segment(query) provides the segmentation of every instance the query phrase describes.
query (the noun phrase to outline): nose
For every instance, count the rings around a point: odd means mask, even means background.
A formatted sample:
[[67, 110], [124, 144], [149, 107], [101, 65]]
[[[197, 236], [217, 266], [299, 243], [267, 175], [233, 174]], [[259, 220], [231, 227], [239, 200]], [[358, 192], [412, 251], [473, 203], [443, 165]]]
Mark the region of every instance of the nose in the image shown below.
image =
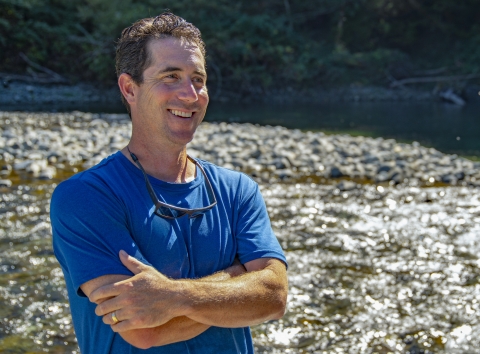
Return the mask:
[[181, 86], [177, 94], [179, 99], [186, 102], [196, 102], [198, 99], [198, 95], [196, 89], [191, 80], [186, 80]]

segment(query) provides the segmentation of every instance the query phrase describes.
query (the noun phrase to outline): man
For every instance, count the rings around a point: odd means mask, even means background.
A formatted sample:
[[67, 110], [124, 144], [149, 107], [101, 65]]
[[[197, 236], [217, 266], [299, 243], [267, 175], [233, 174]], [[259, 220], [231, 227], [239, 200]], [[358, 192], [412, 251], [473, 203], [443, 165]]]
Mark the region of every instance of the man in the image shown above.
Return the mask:
[[264, 202], [255, 183], [245, 175], [188, 157], [186, 147], [204, 117], [209, 99], [206, 86], [205, 49], [198, 28], [169, 12], [153, 18], [143, 19], [124, 30], [118, 43], [116, 63], [119, 89], [132, 121], [132, 135], [129, 144], [121, 151], [107, 158], [96, 166], [73, 177], [57, 186], [52, 198], [51, 211], [54, 250], [64, 272], [75, 330], [82, 353], [134, 353], [146, 350], [152, 353], [252, 353], [253, 349], [249, 326], [281, 317], [285, 310], [287, 292], [286, 259], [271, 229]]

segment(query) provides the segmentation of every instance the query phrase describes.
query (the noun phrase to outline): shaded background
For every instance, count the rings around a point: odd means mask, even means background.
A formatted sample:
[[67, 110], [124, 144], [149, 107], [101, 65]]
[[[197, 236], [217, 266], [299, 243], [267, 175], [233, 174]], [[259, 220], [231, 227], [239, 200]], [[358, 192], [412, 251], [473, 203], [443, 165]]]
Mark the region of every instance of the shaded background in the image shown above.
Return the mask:
[[[112, 95], [116, 101], [89, 104], [77, 96], [79, 90], [64, 95], [68, 102], [52, 98], [48, 104], [33, 105], [32, 96], [49, 96], [43, 92], [51, 87], [67, 88], [86, 83], [105, 92], [115, 90], [116, 80], [114, 66], [115, 42], [123, 28], [140, 18], [157, 15], [167, 8], [199, 27], [207, 44], [207, 65], [211, 103], [206, 120], [282, 125], [290, 128], [393, 138], [407, 142], [417, 141], [447, 153], [455, 153], [478, 161], [480, 154], [480, 119], [477, 113], [480, 107], [480, 2], [476, 0], [320, 0], [312, 1], [278, 0], [243, 1], [221, 0], [180, 0], [173, 2], [158, 0], [121, 0], [113, 2], [105, 0], [0, 0], [0, 101], [14, 104], [0, 104], [0, 110], [125, 112], [117, 94]], [[440, 101], [439, 93], [450, 90], [468, 103], [463, 107]], [[23, 87], [19, 95], [12, 94], [17, 83], [36, 86]], [[251, 101], [271, 102], [260, 106]]]
[[[224, 0], [179, 0], [175, 1], [149, 0], [138, 1], [130, 0], [109, 1], [105, 0], [0, 0], [0, 77], [14, 74], [39, 81], [72, 83], [87, 82], [109, 86], [115, 82], [114, 63], [114, 42], [124, 27], [140, 18], [157, 15], [167, 8], [199, 27], [207, 44], [208, 54], [209, 83], [215, 95], [230, 94], [242, 97], [267, 93], [286, 92], [347, 85], [388, 85], [396, 80], [414, 77], [435, 77], [453, 75], [476, 75], [480, 67], [480, 3], [476, 0], [320, 0], [312, 1], [278, 0], [240, 1]], [[462, 92], [467, 80], [453, 82], [455, 89]], [[446, 86], [444, 82], [429, 84], [428, 88]], [[55, 73], [49, 73], [41, 68], [47, 68]]]
[[[66, 89], [86, 83], [103, 90], [115, 87], [114, 42], [123, 28], [139, 18], [155, 15], [168, 8], [199, 27], [207, 44], [209, 80], [212, 101], [207, 117], [209, 121], [249, 122], [330, 133], [390, 137], [403, 141], [417, 140], [442, 151], [466, 155], [478, 160], [480, 128], [479, 110], [480, 8], [479, 0], [323, 0], [311, 1], [275, 0], [241, 1], [211, 0], [143, 1], [125, 0], [0, 0], [0, 102], [7, 102], [16, 84], [25, 84], [15, 106], [0, 105], [0, 110], [125, 112], [118, 102], [87, 105]], [[480, 197], [477, 189], [462, 187], [433, 188], [364, 186], [341, 192], [334, 181], [332, 185], [274, 183], [261, 185], [275, 231], [287, 252], [290, 265], [290, 290], [289, 313], [281, 320], [254, 327], [255, 344], [259, 352], [280, 353], [323, 352], [348, 353], [473, 353], [479, 347], [480, 315], [480, 268], [479, 253]], [[0, 345], [1, 353], [78, 353], [62, 275], [51, 248], [51, 232], [48, 214], [51, 194], [58, 183], [83, 167], [74, 159], [59, 167], [54, 180], [42, 180], [23, 170], [9, 169], [5, 158], [0, 160], [0, 172], [14, 183], [9, 187], [0, 187]], [[93, 133], [85, 138], [86, 147], [96, 138], [124, 145], [101, 131], [99, 126], [125, 140], [130, 130], [127, 118], [123, 126], [104, 122], [108, 114], [16, 114], [0, 119], [0, 130], [9, 140], [19, 138], [18, 146], [50, 131], [57, 117], [65, 120], [62, 137], [68, 141], [76, 129]], [[421, 99], [449, 88], [468, 102], [463, 106]], [[73, 99], [34, 106], [30, 98], [45, 94], [49, 90], [67, 92]], [[294, 97], [288, 105], [250, 103], [263, 97]], [[391, 86], [412, 78], [427, 83], [405, 84], [385, 93]], [[323, 94], [326, 102], [307, 102]], [[303, 143], [301, 136], [292, 146]], [[91, 129], [89, 119], [97, 121]], [[303, 135], [290, 131], [287, 135]]]

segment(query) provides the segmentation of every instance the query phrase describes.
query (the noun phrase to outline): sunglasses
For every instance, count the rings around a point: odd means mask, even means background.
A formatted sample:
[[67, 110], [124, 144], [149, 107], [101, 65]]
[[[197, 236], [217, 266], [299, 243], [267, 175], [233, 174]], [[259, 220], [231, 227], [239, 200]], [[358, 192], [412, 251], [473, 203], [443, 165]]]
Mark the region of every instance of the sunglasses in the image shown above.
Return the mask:
[[148, 192], [155, 207], [155, 214], [166, 219], [175, 219], [186, 215], [190, 218], [195, 218], [205, 213], [214, 207], [217, 203], [217, 201], [211, 184], [202, 166], [194, 159], [187, 155], [187, 158], [195, 164], [200, 170], [203, 175], [206, 182], [208, 195], [210, 200], [212, 203], [205, 207], [192, 209], [184, 208], [162, 202], [158, 199], [149, 180], [145, 171], [136, 156], [131, 152], [127, 145], [127, 148], [133, 160], [141, 170], [144, 176]]

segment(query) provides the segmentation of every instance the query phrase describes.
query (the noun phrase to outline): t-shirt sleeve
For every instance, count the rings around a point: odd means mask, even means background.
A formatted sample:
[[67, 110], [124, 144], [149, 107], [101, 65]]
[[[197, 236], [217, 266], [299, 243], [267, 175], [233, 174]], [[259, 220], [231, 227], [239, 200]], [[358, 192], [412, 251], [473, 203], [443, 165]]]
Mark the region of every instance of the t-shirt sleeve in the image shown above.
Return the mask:
[[69, 274], [65, 281], [71, 281], [79, 296], [85, 296], [79, 287], [83, 284], [102, 275], [115, 274], [133, 275], [121, 262], [118, 255], [120, 250], [131, 251], [133, 243], [132, 238], [126, 224], [125, 212], [119, 200], [112, 193], [107, 187], [92, 184], [77, 178], [62, 182], [55, 190], [52, 197], [50, 213], [52, 226], [54, 252], [65, 273]]
[[260, 258], [276, 258], [288, 265], [282, 249], [271, 227], [271, 223], [269, 218], [264, 200], [256, 183], [248, 177], [242, 175], [241, 182], [239, 186], [238, 209], [237, 218], [235, 228], [235, 235], [237, 242], [237, 253], [240, 261], [244, 264], [250, 261]]

